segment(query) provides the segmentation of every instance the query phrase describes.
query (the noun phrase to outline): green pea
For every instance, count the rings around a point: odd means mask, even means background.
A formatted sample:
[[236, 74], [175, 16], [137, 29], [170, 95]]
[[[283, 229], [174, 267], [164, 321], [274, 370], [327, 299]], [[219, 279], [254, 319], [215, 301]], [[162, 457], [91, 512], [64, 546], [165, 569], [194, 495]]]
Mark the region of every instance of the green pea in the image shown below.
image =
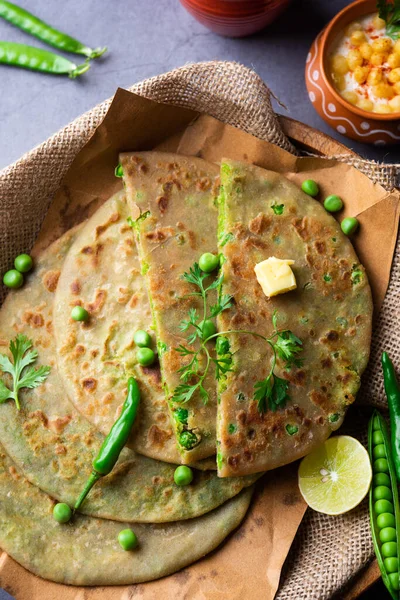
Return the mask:
[[71, 318], [76, 321], [87, 321], [89, 318], [89, 314], [87, 310], [80, 306], [76, 306], [72, 309], [71, 314]]
[[398, 572], [399, 565], [398, 558], [396, 557], [389, 557], [385, 559], [384, 560], [384, 564], [387, 572], [390, 573]]
[[288, 424], [287, 424], [285, 428], [288, 434], [292, 436], [293, 435], [294, 435], [298, 432], [298, 428], [296, 425]]
[[344, 233], [349, 236], [356, 232], [359, 226], [359, 221], [354, 217], [348, 217], [344, 219], [343, 219], [341, 223], [341, 228], [343, 232]]
[[340, 413], [331, 413], [333, 414], [329, 414], [328, 419], [329, 422], [331, 423], [335, 423], [339, 420], [340, 416]]
[[383, 444], [384, 440], [382, 432], [379, 430], [375, 430], [373, 433], [372, 439], [373, 445], [378, 445]]
[[387, 542], [381, 545], [381, 553], [384, 558], [392, 557], [396, 557], [397, 555], [397, 545], [395, 542], [391, 541], [392, 542]]
[[216, 333], [217, 333], [217, 330], [215, 325], [212, 320], [207, 319], [207, 320], [202, 321], [198, 324], [202, 332], [202, 339], [205, 340]]
[[398, 591], [400, 589], [399, 582], [399, 574], [394, 572], [390, 574], [389, 573], [388, 577], [390, 581], [392, 588], [396, 591]]
[[16, 289], [21, 287], [23, 285], [24, 281], [23, 275], [18, 271], [14, 269], [13, 269], [6, 272], [3, 277], [3, 281], [4, 285], [10, 288]]
[[375, 473], [373, 481], [375, 486], [379, 486], [381, 485], [385, 486], [390, 487], [391, 485], [390, 477], [385, 473]]
[[192, 482], [193, 478], [193, 472], [191, 468], [187, 466], [182, 465], [182, 466], [177, 467], [174, 473], [174, 480], [177, 486], [184, 486], [188, 485]]
[[201, 270], [206, 273], [211, 273], [218, 268], [220, 264], [220, 260], [218, 256], [209, 252], [202, 254], [199, 260], [199, 265]]
[[375, 459], [382, 458], [386, 458], [386, 450], [384, 444], [379, 444], [373, 448], [373, 456]]
[[198, 444], [199, 440], [196, 435], [192, 432], [187, 430], [183, 430], [185, 431], [182, 431], [179, 437], [179, 444], [183, 447], [189, 450], [196, 446]]
[[155, 361], [155, 354], [153, 350], [149, 348], [145, 347], [140, 347], [137, 351], [137, 359], [140, 365], [144, 366], [148, 366], [152, 365]]
[[301, 187], [302, 191], [309, 195], [313, 197], [317, 196], [319, 192], [319, 188], [317, 183], [313, 180], [309, 179], [304, 181], [303, 180]]
[[65, 524], [65, 523], [69, 522], [72, 516], [72, 511], [70, 507], [66, 504], [64, 503], [58, 503], [54, 506], [53, 511], [53, 516], [56, 521], [61, 524]]
[[124, 173], [123, 172], [123, 168], [121, 164], [118, 164], [116, 168], [115, 169], [114, 174], [115, 172], [115, 177], [120, 178], [122, 178]]
[[379, 515], [385, 513], [390, 513], [394, 514], [394, 509], [393, 504], [389, 501], [385, 499], [381, 499], [381, 500], [376, 501], [374, 506], [376, 515]]
[[[379, 417], [378, 416], [374, 416], [373, 423], [373, 430], [376, 431], [380, 431], [381, 433], [380, 422]], [[383, 435], [382, 437], [382, 442], [383, 440]], [[379, 443], [383, 443], [381, 442], [376, 442]], [[382, 436], [382, 433], [381, 434]]]
[[327, 211], [332, 213], [340, 211], [343, 207], [343, 202], [341, 198], [337, 195], [329, 195], [324, 201], [324, 207]]
[[174, 415], [176, 420], [181, 423], [186, 424], [187, 424], [188, 416], [188, 410], [183, 408], [179, 408], [175, 410]]
[[130, 529], [126, 529], [119, 532], [118, 537], [118, 541], [123, 550], [127, 551], [132, 550], [136, 548], [138, 544], [138, 540], [136, 534]]
[[396, 530], [394, 527], [384, 527], [379, 533], [379, 537], [381, 542], [384, 543], [396, 541], [397, 537]]
[[134, 341], [137, 346], [142, 347], [151, 347], [152, 343], [152, 339], [151, 337], [146, 331], [142, 330], [138, 330], [134, 335]]
[[396, 521], [394, 515], [395, 514], [387, 513], [381, 513], [377, 518], [377, 524], [379, 529], [382, 529], [390, 527], [395, 527], [396, 525]]
[[230, 344], [229, 340], [225, 337], [221, 336], [217, 338], [216, 347], [216, 351], [218, 355], [222, 355], [227, 354], [230, 350]]
[[26, 254], [22, 254], [18, 256], [17, 256], [14, 261], [14, 266], [16, 270], [22, 273], [26, 273], [30, 271], [31, 270], [33, 265], [33, 261], [30, 255]]
[[373, 491], [373, 498], [375, 501], [383, 499], [387, 500], [392, 501], [393, 499], [392, 493], [390, 488], [386, 486], [377, 486]]
[[373, 464], [373, 468], [374, 472], [382, 472], [387, 473], [389, 469], [388, 468], [388, 463], [386, 459], [385, 458], [381, 458], [376, 460]]

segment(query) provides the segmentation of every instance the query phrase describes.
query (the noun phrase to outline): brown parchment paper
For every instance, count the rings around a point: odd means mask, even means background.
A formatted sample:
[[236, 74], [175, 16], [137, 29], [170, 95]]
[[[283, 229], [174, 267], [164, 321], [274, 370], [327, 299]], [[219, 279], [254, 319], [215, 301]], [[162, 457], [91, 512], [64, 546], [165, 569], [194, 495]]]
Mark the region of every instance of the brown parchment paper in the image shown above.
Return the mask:
[[[387, 289], [400, 212], [399, 194], [395, 191], [389, 193], [351, 166], [338, 162], [312, 158], [300, 158], [208, 116], [201, 116], [194, 111], [156, 103], [123, 90], [118, 90], [107, 115], [92, 137], [75, 158], [51, 204], [33, 251], [37, 253], [68, 229], [91, 215], [107, 198], [121, 187], [121, 182], [113, 175], [120, 151], [157, 149], [198, 156], [217, 162], [226, 157], [248, 161], [282, 173], [297, 183], [310, 176], [317, 181], [321, 190], [321, 199], [332, 192], [343, 196], [346, 208], [340, 218], [346, 215], [358, 216], [362, 226], [354, 241], [358, 253], [367, 270], [373, 290], [375, 307], [379, 308]], [[260, 485], [250, 512], [241, 528], [216, 552], [181, 572], [158, 581], [134, 586], [87, 589], [70, 587], [46, 582], [30, 574], [3, 553], [0, 562], [0, 584], [18, 600], [55, 599], [59, 600], [170, 599], [193, 599], [272, 600], [277, 590], [281, 569], [306, 507], [299, 495], [297, 484], [297, 464], [268, 473]]]

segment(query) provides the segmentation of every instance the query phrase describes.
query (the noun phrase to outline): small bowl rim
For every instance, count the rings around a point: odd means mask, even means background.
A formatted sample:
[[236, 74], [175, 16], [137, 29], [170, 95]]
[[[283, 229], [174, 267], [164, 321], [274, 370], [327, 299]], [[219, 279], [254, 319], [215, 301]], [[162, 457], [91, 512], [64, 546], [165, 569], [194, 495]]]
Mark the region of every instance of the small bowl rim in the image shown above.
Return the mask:
[[[361, 109], [343, 99], [341, 95], [337, 91], [331, 81], [326, 71], [325, 65], [329, 48], [330, 36], [334, 27], [350, 12], [353, 12], [355, 8], [368, 7], [374, 6], [375, 10], [373, 9], [371, 13], [376, 12], [376, 4], [375, 0], [356, 0], [343, 8], [330, 22], [329, 22], [324, 31], [321, 38], [322, 76], [325, 83], [335, 98], [344, 108], [357, 115], [366, 119], [381, 121], [394, 121], [400, 119], [400, 112], [384, 113], [377, 113]], [[363, 16], [370, 13], [369, 10], [365, 12], [360, 11], [359, 15]]]

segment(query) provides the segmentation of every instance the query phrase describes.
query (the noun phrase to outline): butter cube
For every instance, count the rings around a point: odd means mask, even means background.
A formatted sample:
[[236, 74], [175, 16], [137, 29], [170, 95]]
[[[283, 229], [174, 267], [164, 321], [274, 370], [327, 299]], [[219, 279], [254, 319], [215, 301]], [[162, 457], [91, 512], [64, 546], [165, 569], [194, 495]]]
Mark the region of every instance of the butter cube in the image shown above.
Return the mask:
[[287, 292], [296, 288], [297, 286], [295, 277], [290, 265], [294, 265], [294, 260], [285, 260], [274, 257], [271, 257], [255, 265], [254, 269], [257, 279], [263, 290], [264, 294], [268, 297], [270, 297]]

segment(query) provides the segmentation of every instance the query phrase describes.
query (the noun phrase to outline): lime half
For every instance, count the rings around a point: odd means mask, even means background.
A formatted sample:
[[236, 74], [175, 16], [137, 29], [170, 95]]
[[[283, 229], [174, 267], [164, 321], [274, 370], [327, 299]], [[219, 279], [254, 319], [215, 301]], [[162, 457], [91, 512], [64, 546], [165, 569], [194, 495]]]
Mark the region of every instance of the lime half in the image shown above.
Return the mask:
[[304, 499], [311, 508], [319, 512], [330, 515], [338, 515], [349, 511], [358, 505], [368, 493], [372, 478], [372, 470], [368, 452], [358, 440], [349, 436], [342, 435], [330, 438], [325, 443], [314, 450], [301, 461], [299, 468], [299, 488]]

